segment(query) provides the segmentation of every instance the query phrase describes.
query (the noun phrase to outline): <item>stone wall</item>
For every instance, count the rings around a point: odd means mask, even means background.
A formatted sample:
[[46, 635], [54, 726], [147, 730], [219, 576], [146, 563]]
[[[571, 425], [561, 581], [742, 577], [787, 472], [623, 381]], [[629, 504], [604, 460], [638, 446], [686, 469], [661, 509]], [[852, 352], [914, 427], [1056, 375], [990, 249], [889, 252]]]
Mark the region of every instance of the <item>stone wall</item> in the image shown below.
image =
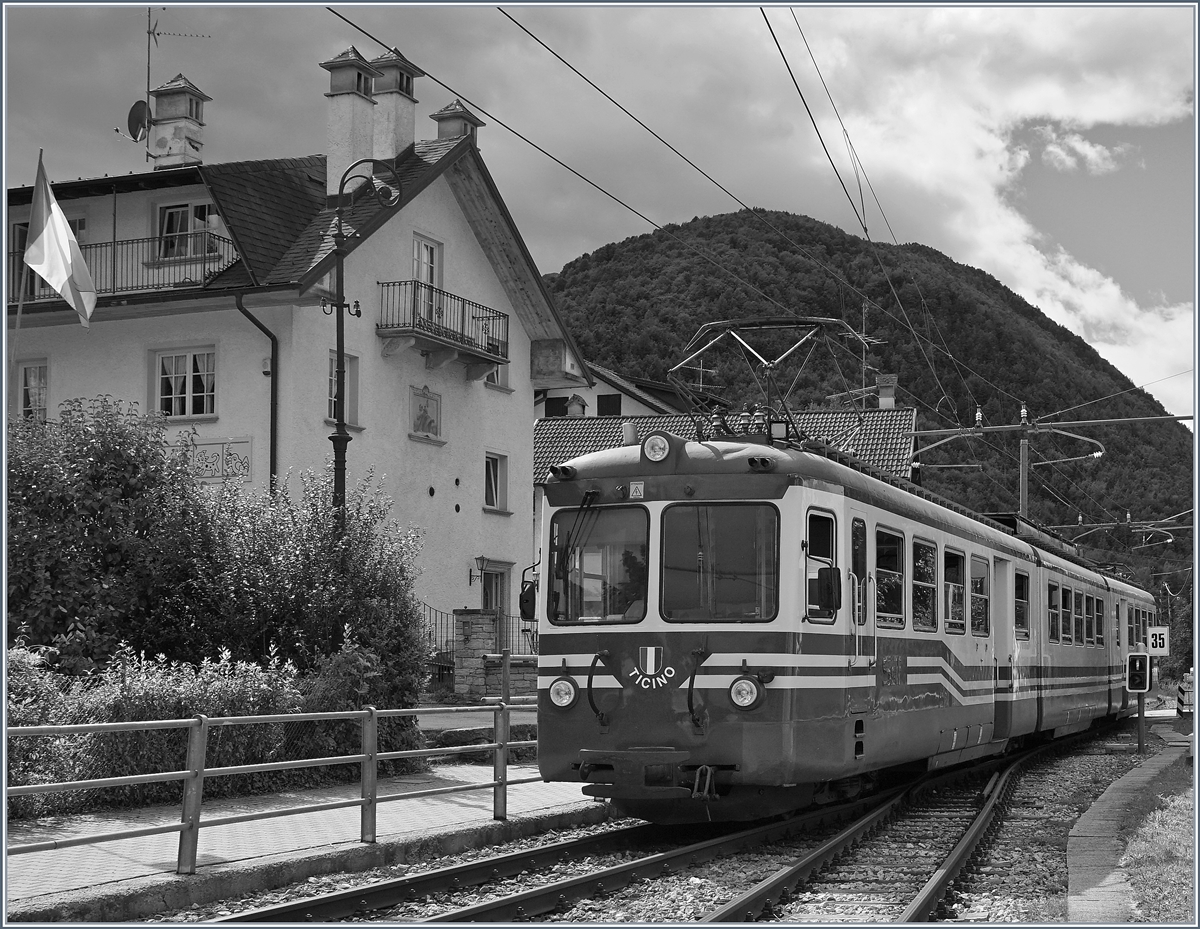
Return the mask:
[[[498, 646], [498, 624], [496, 615], [492, 611], [476, 610], [455, 610], [455, 694], [472, 698], [501, 697], [503, 689], [502, 661]], [[537, 695], [537, 656], [510, 656], [510, 697]]]

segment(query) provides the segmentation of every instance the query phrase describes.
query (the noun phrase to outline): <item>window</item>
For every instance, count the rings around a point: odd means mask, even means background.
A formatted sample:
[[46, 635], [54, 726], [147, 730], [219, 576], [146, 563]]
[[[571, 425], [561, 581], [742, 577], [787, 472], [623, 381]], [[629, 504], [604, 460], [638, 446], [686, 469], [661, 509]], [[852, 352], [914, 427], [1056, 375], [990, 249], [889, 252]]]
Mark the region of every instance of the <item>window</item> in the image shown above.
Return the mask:
[[166, 416], [215, 415], [215, 351], [210, 350], [164, 352], [157, 354], [157, 409]]
[[1073, 598], [1071, 589], [1063, 585], [1061, 592], [1061, 643], [1066, 644], [1072, 644], [1073, 627], [1072, 610]]
[[1132, 605], [1127, 605], [1127, 621], [1128, 643], [1131, 648], [1137, 643], [1135, 624], [1135, 611]]
[[965, 592], [965, 555], [947, 550], [944, 555], [944, 578], [943, 582], [944, 596], [945, 624], [947, 633], [965, 635], [965, 616], [964, 612]]
[[413, 238], [413, 278], [416, 283], [414, 296], [415, 302], [414, 308], [416, 316], [436, 323], [441, 324], [443, 313], [440, 297], [441, 278], [442, 278], [441, 244], [418, 235]]
[[986, 559], [976, 556], [971, 557], [971, 602], [970, 606], [972, 635], [990, 636], [990, 568]]
[[819, 578], [819, 571], [823, 568], [831, 568], [835, 563], [835, 522], [831, 515], [810, 511], [808, 519], [808, 531], [805, 554], [807, 599], [806, 604], [806, 617], [811, 620], [832, 622], [836, 615], [835, 611], [821, 605]]
[[1085, 597], [1085, 639], [1087, 645], [1095, 645], [1095, 599], [1090, 595]]
[[19, 413], [21, 417], [44, 422], [47, 417], [48, 373], [48, 363], [44, 360], [18, 363]]
[[751, 622], [772, 620], [778, 611], [778, 511], [768, 504], [720, 504], [704, 505], [676, 504], [665, 509], [662, 519], [662, 616], [669, 621], [720, 621]]
[[876, 621], [879, 626], [889, 628], [904, 628], [903, 604], [904, 584], [904, 545], [902, 536], [877, 528], [876, 537]]
[[1096, 598], [1095, 603], [1095, 620], [1096, 624], [1095, 633], [1095, 641], [1097, 646], [1103, 647], [1105, 643], [1104, 628], [1106, 604], [1102, 598]]
[[1028, 575], [1017, 571], [1014, 580], [1014, 623], [1015, 635], [1017, 639], [1030, 639], [1030, 607], [1029, 598], [1030, 584]]
[[567, 414], [567, 397], [547, 397], [545, 401], [545, 417], [565, 417]]
[[399, 74], [398, 89], [403, 93], [412, 96], [413, 92], [413, 80], [411, 75], [402, 72]]
[[854, 621], [862, 627], [866, 622], [867, 556], [867, 533], [864, 519], [855, 518], [852, 523], [851, 536], [851, 564], [854, 600], [852, 606]]
[[[354, 425], [358, 424], [358, 378], [359, 358], [346, 354], [345, 359], [345, 385], [346, 393], [343, 414], [344, 422]], [[328, 420], [337, 420], [335, 407], [337, 355], [336, 350], [329, 353], [328, 372], [327, 416]]]
[[1052, 642], [1059, 642], [1059, 586], [1049, 582], [1047, 589], [1048, 640]]
[[1121, 644], [1121, 629], [1122, 627], [1120, 611], [1120, 601], [1114, 601], [1114, 637], [1115, 645], [1119, 647]]
[[188, 117], [197, 122], [203, 122], [203, 102], [197, 98], [188, 97]]
[[209, 233], [218, 230], [219, 217], [215, 206], [210, 203], [185, 203], [159, 207], [159, 257], [165, 259], [201, 256], [205, 254], [213, 254], [219, 251], [218, 243]]
[[598, 395], [597, 402], [597, 416], [614, 416], [621, 415], [622, 397], [620, 394], [604, 394]]
[[1074, 605], [1073, 609], [1074, 627], [1074, 644], [1081, 647], [1084, 643], [1084, 596], [1083, 592], [1078, 590], [1074, 592]]
[[503, 511], [507, 509], [507, 457], [502, 455], [489, 453], [485, 455], [485, 497], [484, 504], [485, 508]]
[[508, 365], [504, 364], [495, 364], [485, 377], [485, 383], [498, 387], [508, 387]]
[[936, 610], [937, 558], [937, 549], [935, 544], [914, 539], [913, 552], [912, 604], [914, 630], [936, 632], [938, 627]]
[[551, 520], [550, 539], [551, 551], [548, 614], [553, 623], [608, 622], [637, 622], [645, 616], [648, 570], [649, 515], [643, 507], [585, 507], [558, 511]]

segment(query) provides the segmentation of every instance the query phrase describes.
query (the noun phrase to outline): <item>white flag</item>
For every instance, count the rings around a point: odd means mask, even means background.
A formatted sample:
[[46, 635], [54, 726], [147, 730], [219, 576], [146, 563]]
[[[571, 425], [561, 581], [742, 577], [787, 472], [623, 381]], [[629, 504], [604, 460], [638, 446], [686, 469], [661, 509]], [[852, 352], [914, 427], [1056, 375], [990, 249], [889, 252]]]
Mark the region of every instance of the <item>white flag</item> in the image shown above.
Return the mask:
[[39, 153], [39, 160], [32, 204], [24, 262], [47, 282], [79, 315], [83, 326], [87, 328], [96, 303], [96, 289], [77, 242], [62, 211], [51, 192]]

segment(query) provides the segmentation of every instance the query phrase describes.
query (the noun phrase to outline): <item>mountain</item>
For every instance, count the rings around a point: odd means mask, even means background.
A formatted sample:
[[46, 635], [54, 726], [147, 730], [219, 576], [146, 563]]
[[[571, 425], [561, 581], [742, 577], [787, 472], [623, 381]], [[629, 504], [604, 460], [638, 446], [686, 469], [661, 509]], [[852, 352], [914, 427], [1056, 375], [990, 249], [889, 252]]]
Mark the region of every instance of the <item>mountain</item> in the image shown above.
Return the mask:
[[[1155, 399], [1135, 386], [1090, 346], [980, 269], [964, 266], [923, 244], [877, 245], [805, 216], [755, 210], [701, 218], [607, 245], [546, 276], [546, 283], [585, 357], [624, 374], [661, 380], [685, 357], [684, 348], [702, 325], [716, 320], [787, 316], [838, 318], [870, 337], [865, 384], [874, 385], [875, 372], [899, 376], [898, 403], [918, 409], [918, 430], [974, 425], [978, 406], [985, 426], [1017, 424], [1025, 403], [1030, 421], [1046, 416], [1046, 423], [1168, 415]], [[1029, 518], [1046, 526], [1135, 520], [1164, 519], [1192, 508], [1193, 434], [1179, 422], [1066, 427], [1091, 442], [1045, 430], [1031, 438], [1029, 492]], [[921, 455], [923, 485], [983, 512], [1017, 512], [1019, 501], [1019, 435], [991, 433], [946, 443]], [[797, 350], [776, 374], [793, 408], [818, 408], [863, 383], [862, 344], [847, 333]], [[1142, 539], [1101, 529], [1087, 540], [1112, 554], [1107, 560], [1166, 569], [1189, 556], [1190, 534], [1169, 545], [1130, 552]], [[705, 387], [715, 385], [734, 404], [763, 400], [742, 354], [728, 349], [703, 356]], [[764, 358], [776, 359], [793, 343], [796, 333], [758, 333], [750, 343]], [[696, 370], [681, 371], [694, 383]]]

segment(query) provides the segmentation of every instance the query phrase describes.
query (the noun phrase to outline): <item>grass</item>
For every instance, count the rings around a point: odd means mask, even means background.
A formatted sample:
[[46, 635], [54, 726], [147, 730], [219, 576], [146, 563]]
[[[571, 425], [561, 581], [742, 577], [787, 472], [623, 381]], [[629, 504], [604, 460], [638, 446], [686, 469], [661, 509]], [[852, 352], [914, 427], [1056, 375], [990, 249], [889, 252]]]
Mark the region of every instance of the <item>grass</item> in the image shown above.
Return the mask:
[[1122, 865], [1132, 886], [1139, 922], [1193, 924], [1194, 898], [1195, 801], [1192, 766], [1181, 758], [1159, 773], [1123, 820], [1121, 834], [1127, 843]]

